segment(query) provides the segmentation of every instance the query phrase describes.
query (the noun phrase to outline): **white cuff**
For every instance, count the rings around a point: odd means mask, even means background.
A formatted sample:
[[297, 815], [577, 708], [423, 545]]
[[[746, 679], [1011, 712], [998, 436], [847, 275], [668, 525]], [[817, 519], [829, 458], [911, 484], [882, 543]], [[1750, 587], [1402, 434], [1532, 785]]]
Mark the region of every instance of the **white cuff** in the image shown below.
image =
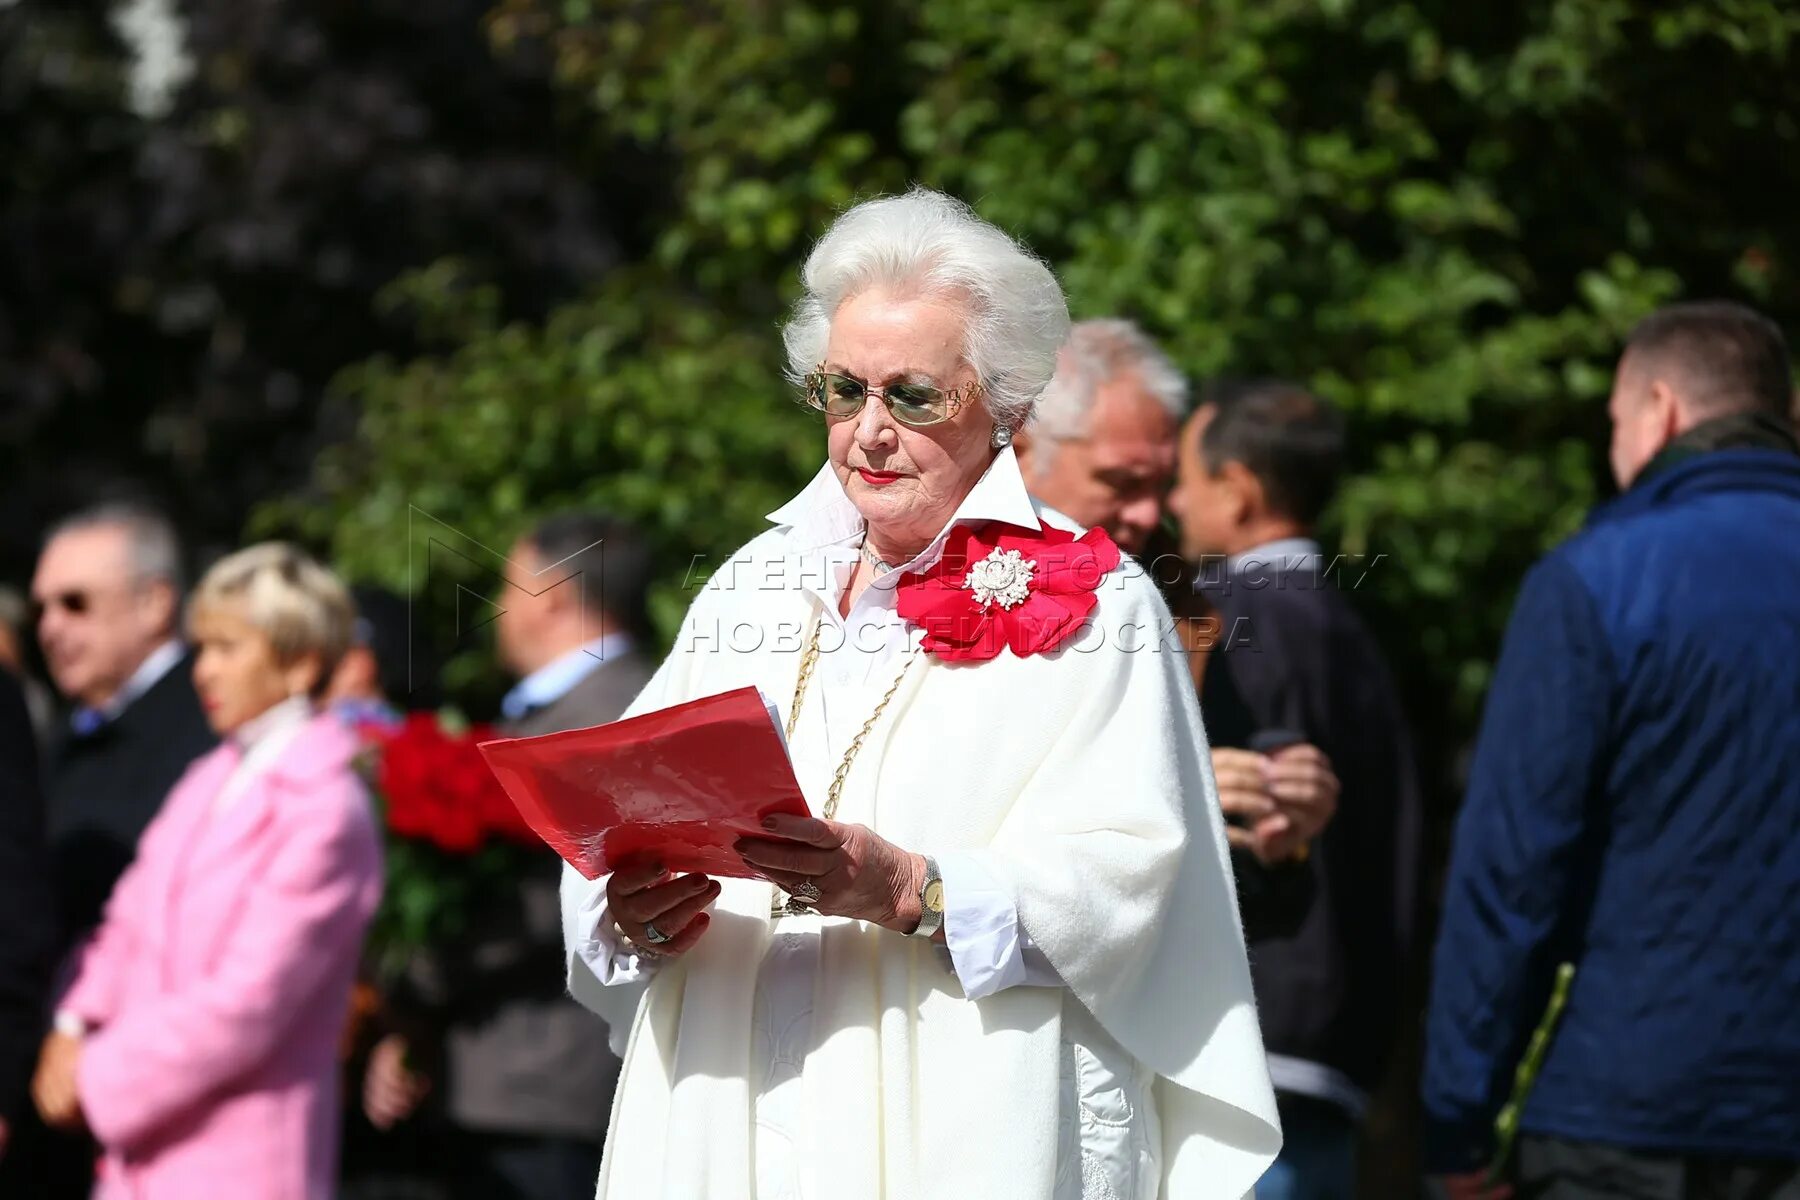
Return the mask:
[[1062, 982], [1054, 968], [1034, 944], [1019, 921], [1014, 891], [1005, 879], [978, 853], [961, 852], [935, 855], [943, 883], [945, 905], [944, 932], [954, 971], [968, 999], [979, 999], [1013, 986], [1061, 986]]
[[53, 1028], [56, 1033], [75, 1038], [84, 1038], [89, 1031], [90, 1027], [86, 1019], [79, 1014], [68, 1010], [59, 1010], [54, 1014]]
[[576, 919], [578, 936], [573, 941], [573, 950], [600, 984], [608, 987], [647, 982], [657, 965], [655, 961], [632, 950], [629, 942], [619, 936], [608, 907], [605, 887], [594, 888], [589, 901], [581, 906]]

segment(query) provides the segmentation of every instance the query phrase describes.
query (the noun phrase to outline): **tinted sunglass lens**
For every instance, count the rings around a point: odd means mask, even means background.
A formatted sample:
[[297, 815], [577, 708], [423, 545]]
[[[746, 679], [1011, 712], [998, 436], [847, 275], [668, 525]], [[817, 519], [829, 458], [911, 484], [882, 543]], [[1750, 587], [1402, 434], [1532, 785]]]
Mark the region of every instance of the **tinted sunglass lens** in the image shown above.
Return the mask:
[[866, 399], [866, 389], [857, 381], [841, 375], [825, 375], [826, 410], [836, 416], [855, 415], [863, 406]]
[[[820, 372], [809, 377], [807, 383], [807, 399], [812, 406], [835, 418], [850, 418], [860, 414], [868, 398], [868, 389], [861, 381], [848, 376]], [[944, 420], [948, 414], [946, 399], [936, 389], [898, 383], [880, 393], [894, 419], [908, 425], [930, 425]]]
[[88, 593], [77, 591], [54, 594], [47, 602], [33, 601], [30, 606], [30, 618], [34, 625], [40, 622], [49, 610], [56, 609], [78, 616], [85, 614], [91, 605]]
[[890, 394], [890, 408], [896, 418], [908, 424], [916, 425], [936, 423], [944, 417], [942, 395], [913, 388], [896, 388]]

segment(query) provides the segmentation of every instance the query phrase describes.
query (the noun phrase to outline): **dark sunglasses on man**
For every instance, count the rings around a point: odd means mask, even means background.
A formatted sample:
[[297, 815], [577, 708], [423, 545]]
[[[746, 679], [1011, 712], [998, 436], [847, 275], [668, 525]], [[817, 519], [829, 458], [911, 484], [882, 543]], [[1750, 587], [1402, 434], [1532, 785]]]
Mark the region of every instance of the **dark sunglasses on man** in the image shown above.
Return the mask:
[[58, 609], [70, 615], [79, 616], [87, 614], [92, 609], [92, 595], [84, 590], [69, 590], [51, 594], [45, 598], [33, 598], [30, 607], [31, 620], [34, 625], [40, 622], [49, 609]]

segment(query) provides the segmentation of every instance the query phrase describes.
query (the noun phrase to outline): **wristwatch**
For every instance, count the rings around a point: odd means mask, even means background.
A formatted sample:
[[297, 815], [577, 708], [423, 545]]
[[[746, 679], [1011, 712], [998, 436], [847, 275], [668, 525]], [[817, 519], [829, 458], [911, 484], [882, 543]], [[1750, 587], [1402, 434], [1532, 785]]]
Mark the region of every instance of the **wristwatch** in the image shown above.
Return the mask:
[[943, 925], [944, 917], [944, 893], [942, 880], [936, 860], [929, 856], [924, 856], [925, 870], [924, 879], [919, 892], [920, 908], [920, 919], [918, 925], [909, 935], [928, 939], [934, 936]]

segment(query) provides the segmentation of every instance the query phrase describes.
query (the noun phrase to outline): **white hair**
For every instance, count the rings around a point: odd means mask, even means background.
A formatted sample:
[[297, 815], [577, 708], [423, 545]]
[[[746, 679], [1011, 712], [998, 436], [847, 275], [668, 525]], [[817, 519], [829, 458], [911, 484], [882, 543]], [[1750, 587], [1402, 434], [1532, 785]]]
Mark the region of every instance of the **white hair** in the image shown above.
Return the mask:
[[1098, 388], [1129, 372], [1135, 372], [1150, 395], [1178, 422], [1187, 415], [1190, 391], [1185, 376], [1167, 355], [1134, 323], [1124, 319], [1090, 319], [1074, 324], [1059, 359], [1056, 372], [1038, 404], [1033, 432], [1046, 451], [1052, 451], [1056, 443], [1084, 436], [1090, 426]]
[[81, 510], [60, 520], [51, 527], [44, 539], [44, 546], [66, 533], [99, 528], [116, 528], [125, 535], [134, 577], [139, 580], [165, 582], [179, 596], [185, 585], [180, 539], [172, 522], [159, 510], [134, 501], [109, 501]]
[[841, 215], [815, 246], [802, 269], [804, 292], [784, 330], [790, 378], [797, 384], [824, 359], [833, 315], [846, 300], [876, 286], [958, 296], [970, 310], [962, 349], [984, 389], [988, 410], [997, 425], [1015, 430], [1029, 419], [1038, 397], [1054, 373], [1057, 350], [1068, 333], [1069, 319], [1062, 290], [1050, 268], [1002, 230], [976, 216], [967, 205], [942, 193], [916, 188], [904, 195], [862, 202]]

